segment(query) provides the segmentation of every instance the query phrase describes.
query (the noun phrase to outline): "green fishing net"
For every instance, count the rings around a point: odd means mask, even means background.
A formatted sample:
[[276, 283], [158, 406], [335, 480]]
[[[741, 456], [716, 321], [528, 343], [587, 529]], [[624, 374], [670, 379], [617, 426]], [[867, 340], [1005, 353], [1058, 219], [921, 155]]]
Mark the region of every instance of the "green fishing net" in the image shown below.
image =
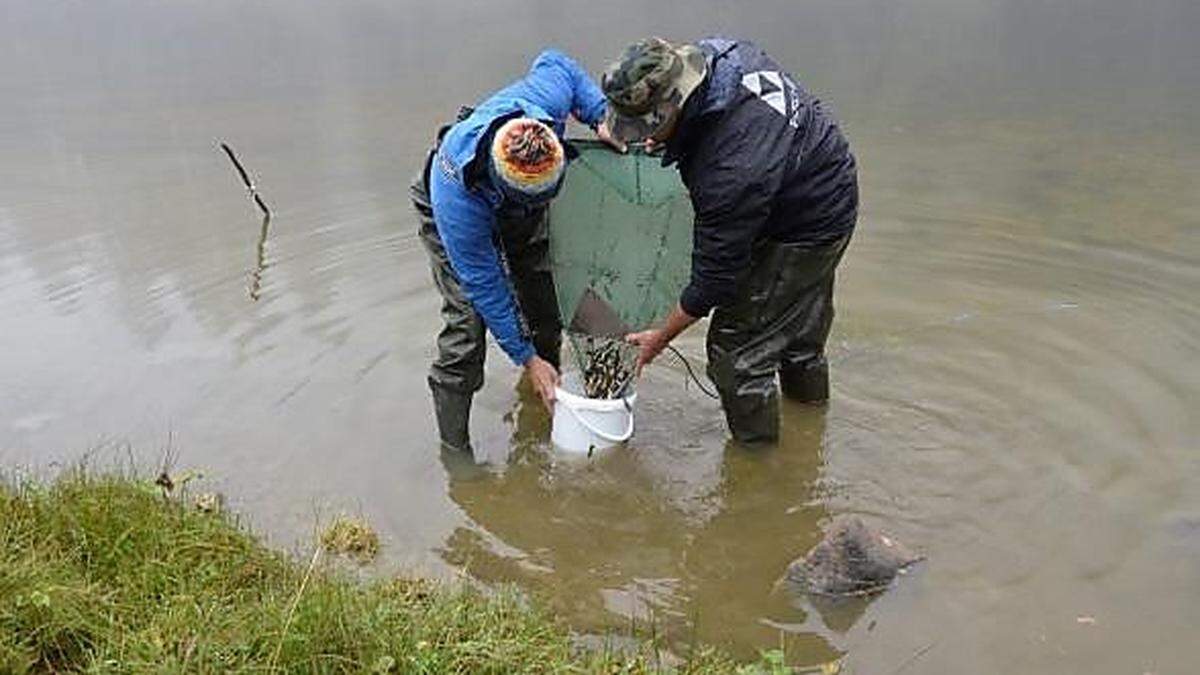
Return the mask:
[[[661, 159], [632, 146], [627, 154], [619, 154], [596, 141], [573, 141], [580, 155], [571, 165], [560, 193], [549, 207], [551, 261], [561, 315], [568, 326], [588, 289], [605, 302], [628, 328], [636, 331], [662, 319], [677, 302], [679, 294], [689, 279], [693, 212], [685, 189], [674, 169], [661, 166]], [[577, 361], [586, 353], [589, 337], [568, 329], [568, 335]], [[581, 371], [588, 365], [580, 361]]]

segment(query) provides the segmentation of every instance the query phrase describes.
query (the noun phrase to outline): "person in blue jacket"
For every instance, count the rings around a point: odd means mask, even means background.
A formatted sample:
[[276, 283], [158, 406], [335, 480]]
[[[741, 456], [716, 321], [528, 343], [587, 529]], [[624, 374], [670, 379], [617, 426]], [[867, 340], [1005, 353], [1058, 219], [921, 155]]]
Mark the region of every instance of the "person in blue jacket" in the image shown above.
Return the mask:
[[559, 191], [570, 149], [563, 142], [566, 120], [572, 115], [616, 149], [624, 149], [601, 124], [607, 111], [607, 101], [598, 86], [576, 62], [556, 49], [539, 53], [524, 77], [503, 88], [472, 109], [464, 107], [455, 123], [442, 128], [409, 192], [420, 221], [420, 236], [429, 256], [434, 282], [442, 298], [443, 327], [437, 338], [438, 351], [428, 376], [441, 442], [451, 449], [469, 450], [469, 413], [473, 394], [483, 386], [486, 331], [490, 333], [514, 364], [522, 366], [535, 391], [549, 407], [557, 384], [562, 325], [550, 270], [545, 204]]

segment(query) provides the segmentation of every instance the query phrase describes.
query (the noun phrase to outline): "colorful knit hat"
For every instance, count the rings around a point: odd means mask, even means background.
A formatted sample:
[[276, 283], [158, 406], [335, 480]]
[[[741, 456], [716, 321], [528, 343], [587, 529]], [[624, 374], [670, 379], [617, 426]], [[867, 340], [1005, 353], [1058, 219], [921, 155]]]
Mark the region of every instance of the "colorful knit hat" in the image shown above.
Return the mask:
[[535, 119], [519, 117], [505, 122], [496, 130], [491, 145], [489, 168], [495, 187], [508, 198], [527, 204], [547, 201], [557, 193], [563, 176], [566, 160], [564, 148], [554, 131], [547, 125]]

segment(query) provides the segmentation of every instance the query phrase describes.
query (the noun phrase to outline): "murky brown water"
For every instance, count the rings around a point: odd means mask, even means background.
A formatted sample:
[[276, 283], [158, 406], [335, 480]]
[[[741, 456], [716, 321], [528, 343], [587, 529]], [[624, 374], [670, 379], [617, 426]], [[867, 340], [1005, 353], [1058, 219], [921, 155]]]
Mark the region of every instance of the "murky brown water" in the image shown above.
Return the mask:
[[[784, 643], [790, 661], [810, 665], [846, 651], [858, 672], [1188, 673], [1200, 658], [1200, 304], [1200, 11], [1192, 0], [914, 2], [608, 3], [316, 3], [56, 3], [27, 1], [0, 7], [0, 463], [36, 468], [129, 444], [150, 463], [169, 441], [280, 545], [303, 539], [317, 515], [345, 508], [361, 511], [383, 530], [391, 564], [439, 575], [463, 567], [481, 580], [517, 580], [587, 632], [650, 622], [682, 644], [694, 636], [748, 654]], [[436, 303], [404, 188], [436, 123], [518, 73], [541, 44], [561, 45], [595, 71], [625, 43], [650, 30], [681, 39], [717, 31], [756, 39], [838, 109], [861, 161], [865, 212], [841, 273], [833, 351], [835, 397], [827, 412], [787, 407], [784, 444], [769, 453], [726, 448], [719, 411], [671, 366], [651, 369], [642, 389], [638, 436], [630, 448], [582, 466], [561, 461], [546, 448], [546, 416], [515, 390], [515, 371], [495, 352], [474, 425], [490, 467], [444, 464], [436, 449], [423, 378], [437, 324]], [[875, 603], [827, 607], [794, 600], [773, 586], [788, 561], [812, 546], [826, 517], [857, 512], [929, 555], [924, 566]], [[216, 142], [234, 145], [277, 212], [256, 273], [261, 223]], [[687, 336], [686, 351], [702, 354], [700, 334]]]

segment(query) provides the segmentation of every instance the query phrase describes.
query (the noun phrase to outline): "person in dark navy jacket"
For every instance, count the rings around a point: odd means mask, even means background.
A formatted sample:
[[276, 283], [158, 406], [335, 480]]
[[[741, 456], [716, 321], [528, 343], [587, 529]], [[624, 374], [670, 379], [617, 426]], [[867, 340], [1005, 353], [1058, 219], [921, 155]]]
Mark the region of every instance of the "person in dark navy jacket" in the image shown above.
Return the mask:
[[696, 212], [691, 279], [663, 326], [628, 336], [640, 348], [639, 367], [653, 360], [677, 334], [696, 321], [712, 313], [707, 342], [708, 373], [717, 386], [732, 435], [743, 442], [772, 441], [779, 435], [777, 377], [786, 396], [815, 404], [828, 399], [828, 367], [823, 351], [833, 317], [833, 276], [856, 224], [858, 195], [855, 159], [835, 119], [820, 101], [753, 43], [717, 38], [680, 46], [652, 37], [630, 46], [602, 76], [602, 86], [611, 106], [605, 125], [621, 141], [645, 141], [664, 150], [663, 165], [676, 164]]

